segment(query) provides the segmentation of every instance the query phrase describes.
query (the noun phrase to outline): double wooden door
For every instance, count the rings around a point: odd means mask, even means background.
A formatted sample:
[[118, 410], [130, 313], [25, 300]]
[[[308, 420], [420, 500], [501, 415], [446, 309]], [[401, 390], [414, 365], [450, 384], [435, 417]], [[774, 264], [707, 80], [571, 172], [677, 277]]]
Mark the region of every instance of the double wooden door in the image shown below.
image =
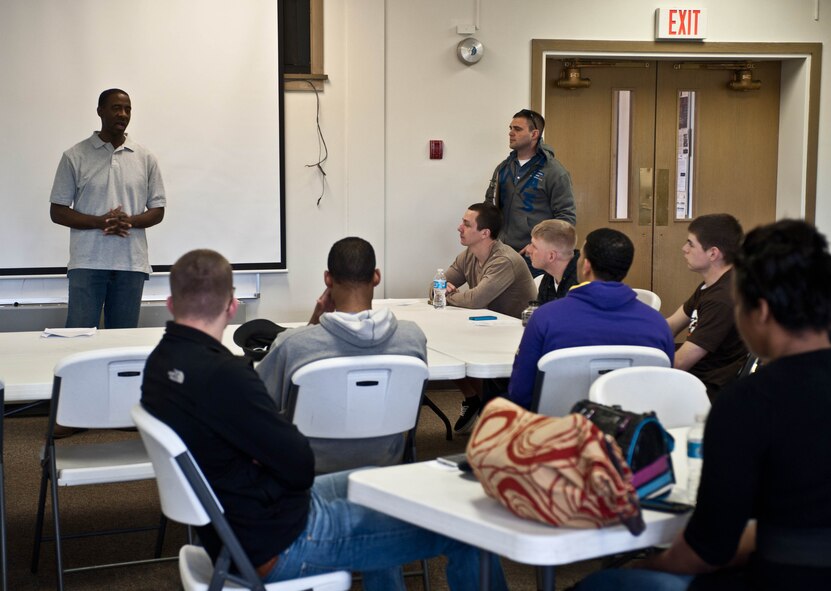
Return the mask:
[[556, 83], [565, 67], [582, 64], [549, 58], [546, 69], [545, 138], [572, 175], [576, 203], [579, 243], [593, 228], [613, 227], [629, 235], [636, 247], [635, 261], [626, 281], [629, 285], [653, 290], [663, 299], [662, 312], [670, 315], [692, 291], [701, 278], [687, 269], [681, 251], [691, 219], [702, 214], [726, 212], [738, 218], [745, 230], [774, 220], [776, 207], [780, 61], [756, 62], [735, 78], [750, 87], [756, 79], [762, 82], [758, 89], [744, 91], [728, 89], [728, 83], [744, 64], [714, 64], [671, 61], [595, 61], [579, 69], [581, 77], [590, 79], [590, 86], [573, 89], [559, 88]]

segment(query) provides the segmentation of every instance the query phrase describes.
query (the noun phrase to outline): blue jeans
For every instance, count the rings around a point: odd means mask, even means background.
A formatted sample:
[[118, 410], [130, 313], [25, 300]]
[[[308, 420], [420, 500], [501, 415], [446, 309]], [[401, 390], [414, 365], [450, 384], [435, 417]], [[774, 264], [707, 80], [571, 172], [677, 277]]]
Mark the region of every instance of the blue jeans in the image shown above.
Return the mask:
[[577, 591], [686, 591], [693, 579], [694, 575], [681, 575], [663, 572], [640, 569], [607, 569], [592, 574], [582, 581], [577, 587]]
[[[360, 571], [363, 575], [363, 588], [367, 591], [405, 591], [401, 568], [402, 564], [442, 554], [448, 557], [446, 573], [449, 587], [452, 591], [478, 590], [480, 550], [353, 503], [347, 500], [347, 482], [349, 472], [339, 472], [317, 477], [311, 491], [311, 508], [306, 528], [289, 548], [280, 554], [277, 564], [263, 581], [267, 583], [339, 570]], [[508, 590], [498, 557], [493, 557], [491, 567], [491, 586], [495, 591]]]
[[99, 327], [102, 306], [104, 309], [104, 328], [137, 328], [144, 283], [149, 276], [141, 272], [88, 269], [70, 269], [67, 274], [69, 282], [69, 301], [66, 328]]

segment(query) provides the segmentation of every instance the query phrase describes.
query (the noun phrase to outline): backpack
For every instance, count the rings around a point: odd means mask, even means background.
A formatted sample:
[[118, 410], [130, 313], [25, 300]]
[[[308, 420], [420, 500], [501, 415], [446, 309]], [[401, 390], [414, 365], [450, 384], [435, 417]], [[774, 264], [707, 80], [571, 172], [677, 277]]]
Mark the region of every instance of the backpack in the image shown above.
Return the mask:
[[621, 449], [624, 457], [633, 474], [632, 482], [640, 499], [655, 498], [667, 496], [676, 482], [670, 454], [674, 448], [674, 440], [659, 422], [654, 412], [640, 414], [623, 410], [618, 406], [608, 406], [583, 399], [575, 404], [570, 412], [583, 415], [590, 420], [603, 432], [613, 437]]

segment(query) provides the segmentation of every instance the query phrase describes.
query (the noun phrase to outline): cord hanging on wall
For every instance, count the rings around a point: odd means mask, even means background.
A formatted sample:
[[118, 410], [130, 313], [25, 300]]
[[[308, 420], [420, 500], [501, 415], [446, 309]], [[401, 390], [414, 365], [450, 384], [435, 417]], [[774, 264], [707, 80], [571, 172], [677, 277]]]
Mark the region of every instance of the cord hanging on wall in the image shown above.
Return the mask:
[[305, 80], [311, 87], [315, 94], [316, 100], [316, 127], [318, 139], [319, 152], [318, 157], [318, 161], [304, 166], [311, 168], [317, 168], [321, 175], [321, 193], [317, 199], [316, 204], [318, 208], [325, 193], [326, 183], [326, 174], [323, 165], [328, 158], [328, 148], [325, 141], [320, 124], [320, 103], [319, 92], [311, 80]]

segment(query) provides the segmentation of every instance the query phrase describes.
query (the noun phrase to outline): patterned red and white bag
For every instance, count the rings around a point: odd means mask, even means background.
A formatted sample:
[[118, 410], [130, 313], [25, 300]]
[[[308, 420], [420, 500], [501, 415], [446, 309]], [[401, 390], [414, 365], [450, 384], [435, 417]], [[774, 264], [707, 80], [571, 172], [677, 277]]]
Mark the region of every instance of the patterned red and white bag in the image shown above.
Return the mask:
[[614, 440], [582, 415], [572, 414], [562, 417], [548, 417], [530, 412], [503, 398], [496, 398], [484, 408], [466, 449], [467, 458], [476, 476], [488, 495], [498, 500], [516, 515], [554, 525], [582, 528], [596, 528], [621, 522], [636, 536], [645, 529], [635, 490], [631, 482], [632, 474]]

